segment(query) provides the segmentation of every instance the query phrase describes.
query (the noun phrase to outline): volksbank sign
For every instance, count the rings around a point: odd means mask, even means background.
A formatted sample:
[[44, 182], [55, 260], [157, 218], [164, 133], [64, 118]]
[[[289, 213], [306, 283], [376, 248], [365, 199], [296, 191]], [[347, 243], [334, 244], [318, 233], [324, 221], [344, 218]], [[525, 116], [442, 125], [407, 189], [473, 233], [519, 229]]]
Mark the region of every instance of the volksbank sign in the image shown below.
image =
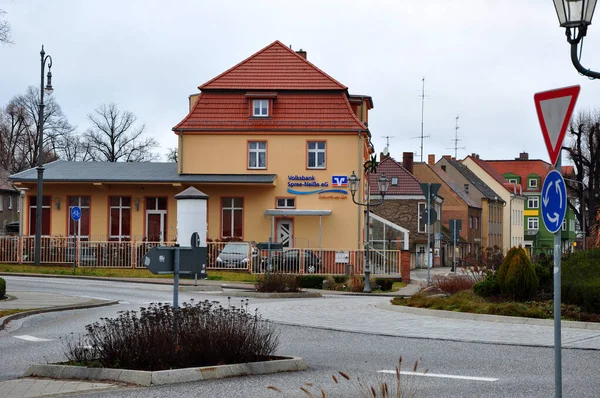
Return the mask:
[[[287, 192], [293, 194], [300, 195], [334, 193], [347, 195], [348, 191], [344, 189], [339, 189], [339, 188], [348, 186], [348, 176], [331, 176], [331, 182], [328, 181], [318, 182], [314, 175], [288, 175], [288, 185]], [[308, 191], [300, 191], [292, 188], [321, 188]], [[330, 187], [332, 189], [325, 189]]]

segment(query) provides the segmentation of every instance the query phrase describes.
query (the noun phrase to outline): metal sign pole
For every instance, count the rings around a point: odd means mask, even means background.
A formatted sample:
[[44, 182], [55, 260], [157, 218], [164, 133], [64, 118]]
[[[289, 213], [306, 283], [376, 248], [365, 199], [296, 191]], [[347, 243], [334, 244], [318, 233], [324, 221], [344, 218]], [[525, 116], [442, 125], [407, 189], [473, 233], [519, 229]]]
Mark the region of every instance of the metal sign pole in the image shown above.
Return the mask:
[[453, 254], [453, 269], [455, 274], [456, 272], [456, 225], [457, 221], [455, 219], [453, 222], [453, 241], [454, 245]]
[[430, 235], [431, 225], [430, 221], [431, 215], [431, 196], [430, 191], [431, 183], [428, 183], [427, 198], [427, 254], [426, 252], [427, 258], [427, 270], [428, 268], [427, 277], [427, 285], [430, 286], [430, 270], [431, 266], [430, 251]]
[[[558, 398], [562, 397], [562, 393], [561, 344], [561, 228], [559, 228], [554, 234], [554, 346], [555, 368], [555, 396]], [[560, 152], [554, 169], [561, 173], [561, 155]]]

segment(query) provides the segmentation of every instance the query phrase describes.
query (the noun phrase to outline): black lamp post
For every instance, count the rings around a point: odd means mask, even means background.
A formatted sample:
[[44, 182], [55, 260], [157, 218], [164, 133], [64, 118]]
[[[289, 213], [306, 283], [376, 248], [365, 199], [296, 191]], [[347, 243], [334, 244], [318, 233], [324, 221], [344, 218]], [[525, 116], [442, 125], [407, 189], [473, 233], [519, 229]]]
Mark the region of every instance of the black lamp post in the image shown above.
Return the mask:
[[354, 171], [349, 179], [349, 188], [351, 192], [353, 202], [358, 205], [366, 207], [366, 217], [365, 248], [365, 264], [364, 268], [365, 280], [365, 284], [363, 292], [369, 293], [371, 292], [370, 275], [370, 258], [369, 254], [370, 228], [370, 207], [379, 206], [384, 202], [384, 197], [389, 187], [389, 179], [382, 173], [381, 177], [377, 181], [381, 198], [375, 202], [371, 202], [368, 198], [365, 203], [357, 202], [355, 199], [355, 194], [359, 186], [360, 180]]
[[[44, 112], [44, 90], [49, 96], [53, 91], [51, 80], [52, 76], [50, 69], [52, 65], [52, 59], [50, 55], [46, 55], [42, 45], [41, 56], [41, 72], [40, 95], [39, 111], [38, 132], [38, 145], [37, 180], [36, 222], [35, 241], [35, 265], [40, 265], [41, 253], [42, 212], [43, 204], [43, 175], [44, 171], [43, 162], [43, 134]], [[44, 72], [46, 61], [48, 61], [47, 85], [44, 88]]]
[[566, 28], [566, 35], [568, 43], [571, 45], [571, 59], [574, 66], [580, 73], [593, 79], [600, 78], [600, 73], [584, 68], [581, 64], [579, 59], [581, 54], [578, 55], [578, 45], [586, 35], [588, 27], [591, 23], [597, 0], [553, 0], [561, 28], [562, 27]]

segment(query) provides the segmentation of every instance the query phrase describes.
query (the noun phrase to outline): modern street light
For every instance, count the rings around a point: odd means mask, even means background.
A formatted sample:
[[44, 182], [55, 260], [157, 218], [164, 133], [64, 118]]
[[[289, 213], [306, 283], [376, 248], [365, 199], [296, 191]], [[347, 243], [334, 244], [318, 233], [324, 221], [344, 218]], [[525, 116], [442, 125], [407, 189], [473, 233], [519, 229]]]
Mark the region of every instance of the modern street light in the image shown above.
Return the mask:
[[370, 243], [370, 208], [372, 207], [381, 205], [384, 201], [384, 197], [389, 187], [389, 180], [383, 172], [377, 181], [379, 190], [381, 197], [377, 202], [371, 202], [368, 197], [366, 202], [362, 203], [355, 200], [355, 194], [358, 189], [360, 181], [360, 178], [356, 176], [354, 170], [349, 179], [349, 188], [351, 192], [353, 202], [357, 205], [366, 207], [366, 217], [365, 248], [365, 265], [364, 269], [365, 279], [365, 284], [363, 292], [369, 293], [372, 291], [370, 281], [370, 253], [369, 249]]
[[[42, 212], [43, 204], [43, 175], [44, 171], [43, 162], [43, 134], [44, 112], [44, 90], [49, 96], [53, 91], [51, 80], [52, 76], [51, 72], [52, 62], [51, 56], [46, 54], [42, 45], [41, 56], [41, 72], [40, 95], [39, 111], [38, 134], [38, 151], [37, 174], [37, 190], [36, 213], [35, 249], [34, 258], [35, 256], [35, 265], [40, 265], [41, 253]], [[48, 61], [47, 85], [44, 88], [44, 73], [46, 61]]]
[[[586, 35], [588, 27], [591, 23], [597, 0], [553, 0], [559, 21], [560, 26], [566, 28], [566, 35], [568, 43], [571, 45], [571, 59], [574, 66], [580, 73], [593, 79], [600, 78], [600, 73], [592, 71], [583, 67], [580, 62], [581, 50], [578, 56], [578, 44], [581, 42], [583, 46], [583, 39]], [[573, 36], [571, 30], [571, 29], [573, 29]]]

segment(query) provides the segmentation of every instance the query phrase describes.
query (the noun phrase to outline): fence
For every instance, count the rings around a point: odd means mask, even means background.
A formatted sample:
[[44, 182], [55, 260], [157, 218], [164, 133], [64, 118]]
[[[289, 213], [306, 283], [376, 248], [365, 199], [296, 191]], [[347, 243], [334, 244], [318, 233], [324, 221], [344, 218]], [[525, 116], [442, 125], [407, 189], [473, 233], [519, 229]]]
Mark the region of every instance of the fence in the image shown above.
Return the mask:
[[[207, 247], [207, 270], [236, 270], [253, 273], [262, 273], [268, 271], [299, 274], [364, 274], [365, 250], [317, 249], [293, 248], [275, 251], [259, 250], [254, 244], [247, 242], [208, 242]], [[71, 237], [54, 236], [41, 238], [40, 264], [73, 264], [77, 266], [115, 268], [144, 268], [143, 257], [154, 246], [172, 246], [175, 242], [120, 241], [92, 240], [84, 240]], [[34, 263], [35, 236], [0, 236], [0, 263]], [[368, 252], [371, 275], [401, 275], [401, 250], [382, 250], [372, 249]]]

